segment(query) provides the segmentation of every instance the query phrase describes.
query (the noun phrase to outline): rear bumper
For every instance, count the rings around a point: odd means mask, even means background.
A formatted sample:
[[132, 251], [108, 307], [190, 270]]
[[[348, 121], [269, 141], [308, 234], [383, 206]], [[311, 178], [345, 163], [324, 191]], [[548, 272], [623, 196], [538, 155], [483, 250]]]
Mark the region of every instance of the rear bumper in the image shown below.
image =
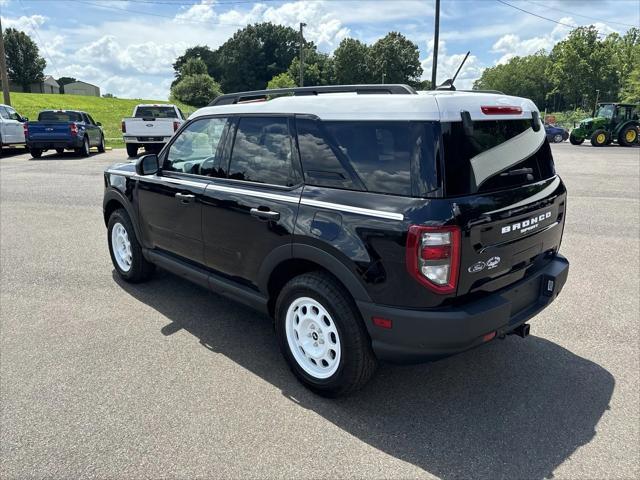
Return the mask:
[[135, 144], [142, 145], [148, 144], [150, 145], [155, 144], [159, 145], [166, 144], [171, 138], [171, 136], [122, 136], [125, 143]]
[[[381, 360], [403, 363], [410, 363], [437, 359], [467, 350], [485, 342], [483, 336], [496, 332], [496, 337], [506, 334], [536, 315], [552, 302], [562, 290], [568, 276], [569, 262], [563, 256], [557, 255], [552, 261], [540, 270], [516, 283], [480, 300], [453, 308], [426, 310], [403, 309], [378, 305], [366, 302], [357, 302], [371, 338], [374, 351]], [[381, 317], [392, 321], [392, 328], [386, 329], [374, 325], [371, 317]]]
[[27, 148], [32, 149], [40, 149], [42, 150], [63, 148], [66, 149], [72, 149], [81, 148], [83, 143], [83, 137], [74, 137], [76, 138], [47, 140], [43, 139], [33, 140], [29, 140], [26, 142]]

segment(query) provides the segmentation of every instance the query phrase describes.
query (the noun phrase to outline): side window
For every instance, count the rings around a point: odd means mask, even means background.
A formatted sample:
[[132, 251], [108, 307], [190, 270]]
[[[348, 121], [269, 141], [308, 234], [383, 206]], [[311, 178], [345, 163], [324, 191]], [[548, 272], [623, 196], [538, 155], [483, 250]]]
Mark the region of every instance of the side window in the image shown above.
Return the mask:
[[5, 107], [8, 115], [7, 119], [8, 118], [12, 120], [20, 121], [20, 117], [17, 112], [13, 109], [9, 107]]
[[95, 125], [95, 122], [92, 117], [88, 114], [86, 115], [88, 120], [91, 125]]
[[304, 118], [296, 118], [296, 124], [299, 148], [304, 171], [305, 183], [310, 185], [357, 190], [362, 190], [352, 181], [352, 175], [346, 166], [342, 163], [338, 157], [339, 152], [330, 146], [318, 121]]
[[5, 107], [0, 107], [0, 117], [4, 119], [9, 119], [9, 114]]
[[231, 156], [229, 171], [229, 178], [233, 179], [285, 186], [291, 186], [298, 182], [297, 172], [293, 167], [291, 138], [286, 117], [243, 117], [239, 121]]
[[222, 145], [222, 140], [227, 129], [228, 122], [226, 118], [203, 118], [193, 122], [184, 129], [175, 140], [169, 149], [163, 163], [163, 170], [180, 172], [199, 175], [226, 176], [226, 172], [220, 167], [220, 153]]

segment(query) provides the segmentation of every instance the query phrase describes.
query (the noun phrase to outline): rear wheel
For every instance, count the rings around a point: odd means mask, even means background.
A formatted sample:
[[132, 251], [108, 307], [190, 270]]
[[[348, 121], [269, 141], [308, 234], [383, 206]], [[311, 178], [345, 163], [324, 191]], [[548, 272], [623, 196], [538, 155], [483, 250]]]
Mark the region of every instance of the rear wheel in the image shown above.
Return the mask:
[[43, 151], [40, 149], [30, 149], [29, 151], [32, 157], [35, 158], [41, 158]]
[[564, 140], [562, 134], [557, 134], [555, 135], [554, 135], [553, 139], [555, 143], [560, 143]]
[[58, 155], [62, 155], [64, 153], [64, 149], [62, 148], [56, 148], [55, 150]]
[[575, 136], [572, 134], [570, 134], [569, 139], [570, 143], [573, 145], [581, 145], [584, 141], [584, 139], [580, 139]]
[[638, 132], [637, 127], [633, 125], [629, 125], [620, 132], [618, 140], [620, 145], [627, 146], [633, 146], [638, 140]]
[[87, 157], [90, 156], [90, 147], [88, 138], [85, 136], [83, 140], [83, 144], [81, 148], [76, 151], [83, 157]]
[[128, 143], [127, 145], [126, 143], [126, 150], [129, 157], [137, 157], [138, 147], [136, 144], [132, 144]]
[[609, 136], [605, 130], [599, 129], [592, 134], [591, 138], [591, 142], [592, 146], [597, 147], [606, 146], [607, 142]]
[[154, 270], [154, 265], [147, 261], [142, 254], [142, 249], [135, 234], [135, 230], [125, 209], [119, 209], [112, 213], [108, 223], [108, 242], [111, 258], [114, 266], [119, 276], [128, 282], [135, 283], [141, 282], [146, 280], [150, 277]]
[[99, 153], [104, 153], [106, 150], [105, 146], [105, 142], [104, 135], [101, 135], [100, 142], [97, 148]]
[[377, 361], [371, 347], [370, 339], [352, 300], [331, 276], [320, 272], [311, 272], [294, 278], [285, 285], [278, 297], [275, 313], [277, 334], [281, 350], [292, 371], [303, 384], [315, 392], [324, 396], [335, 397], [347, 394], [361, 388], [375, 373]]

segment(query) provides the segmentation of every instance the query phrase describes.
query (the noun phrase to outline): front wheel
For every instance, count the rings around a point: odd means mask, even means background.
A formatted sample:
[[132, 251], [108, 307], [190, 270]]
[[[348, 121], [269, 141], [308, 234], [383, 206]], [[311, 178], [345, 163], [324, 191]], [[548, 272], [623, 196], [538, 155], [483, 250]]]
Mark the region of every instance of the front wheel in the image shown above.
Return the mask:
[[144, 258], [141, 246], [138, 241], [132, 223], [125, 209], [118, 209], [110, 216], [108, 224], [108, 244], [111, 258], [114, 266], [119, 276], [127, 282], [136, 283], [144, 281], [150, 277], [154, 270], [154, 265], [149, 262]]
[[556, 134], [553, 138], [553, 139], [555, 143], [560, 143], [564, 140], [562, 134]]
[[633, 146], [637, 142], [638, 138], [638, 132], [637, 127], [633, 125], [629, 125], [620, 132], [618, 140], [620, 145], [627, 146]]
[[105, 142], [104, 135], [101, 135], [100, 142], [97, 148], [99, 153], [104, 153], [106, 150], [105, 146]]
[[362, 387], [374, 375], [377, 365], [377, 361], [372, 350], [369, 336], [352, 300], [331, 276], [320, 272], [312, 272], [295, 277], [286, 284], [278, 296], [275, 313], [276, 323], [276, 331], [282, 353], [293, 372], [302, 383], [313, 391], [323, 396], [336, 397], [350, 393]]
[[573, 145], [581, 145], [584, 141], [584, 139], [580, 139], [575, 136], [572, 134], [570, 134], [569, 139], [570, 143]]
[[609, 137], [606, 131], [601, 129], [597, 129], [592, 135], [590, 140], [592, 145], [592, 146], [597, 147], [605, 146], [607, 143], [608, 137]]

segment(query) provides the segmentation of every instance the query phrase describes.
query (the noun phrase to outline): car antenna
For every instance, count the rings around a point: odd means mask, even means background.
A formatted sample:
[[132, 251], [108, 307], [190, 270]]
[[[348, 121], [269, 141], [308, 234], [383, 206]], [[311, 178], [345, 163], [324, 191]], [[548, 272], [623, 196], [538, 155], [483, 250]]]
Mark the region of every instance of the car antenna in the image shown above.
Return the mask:
[[463, 59], [456, 72], [453, 78], [445, 80], [441, 85], [436, 88], [436, 90], [456, 90], [454, 83], [458, 75], [470, 54], [470, 51], [468, 51]]

